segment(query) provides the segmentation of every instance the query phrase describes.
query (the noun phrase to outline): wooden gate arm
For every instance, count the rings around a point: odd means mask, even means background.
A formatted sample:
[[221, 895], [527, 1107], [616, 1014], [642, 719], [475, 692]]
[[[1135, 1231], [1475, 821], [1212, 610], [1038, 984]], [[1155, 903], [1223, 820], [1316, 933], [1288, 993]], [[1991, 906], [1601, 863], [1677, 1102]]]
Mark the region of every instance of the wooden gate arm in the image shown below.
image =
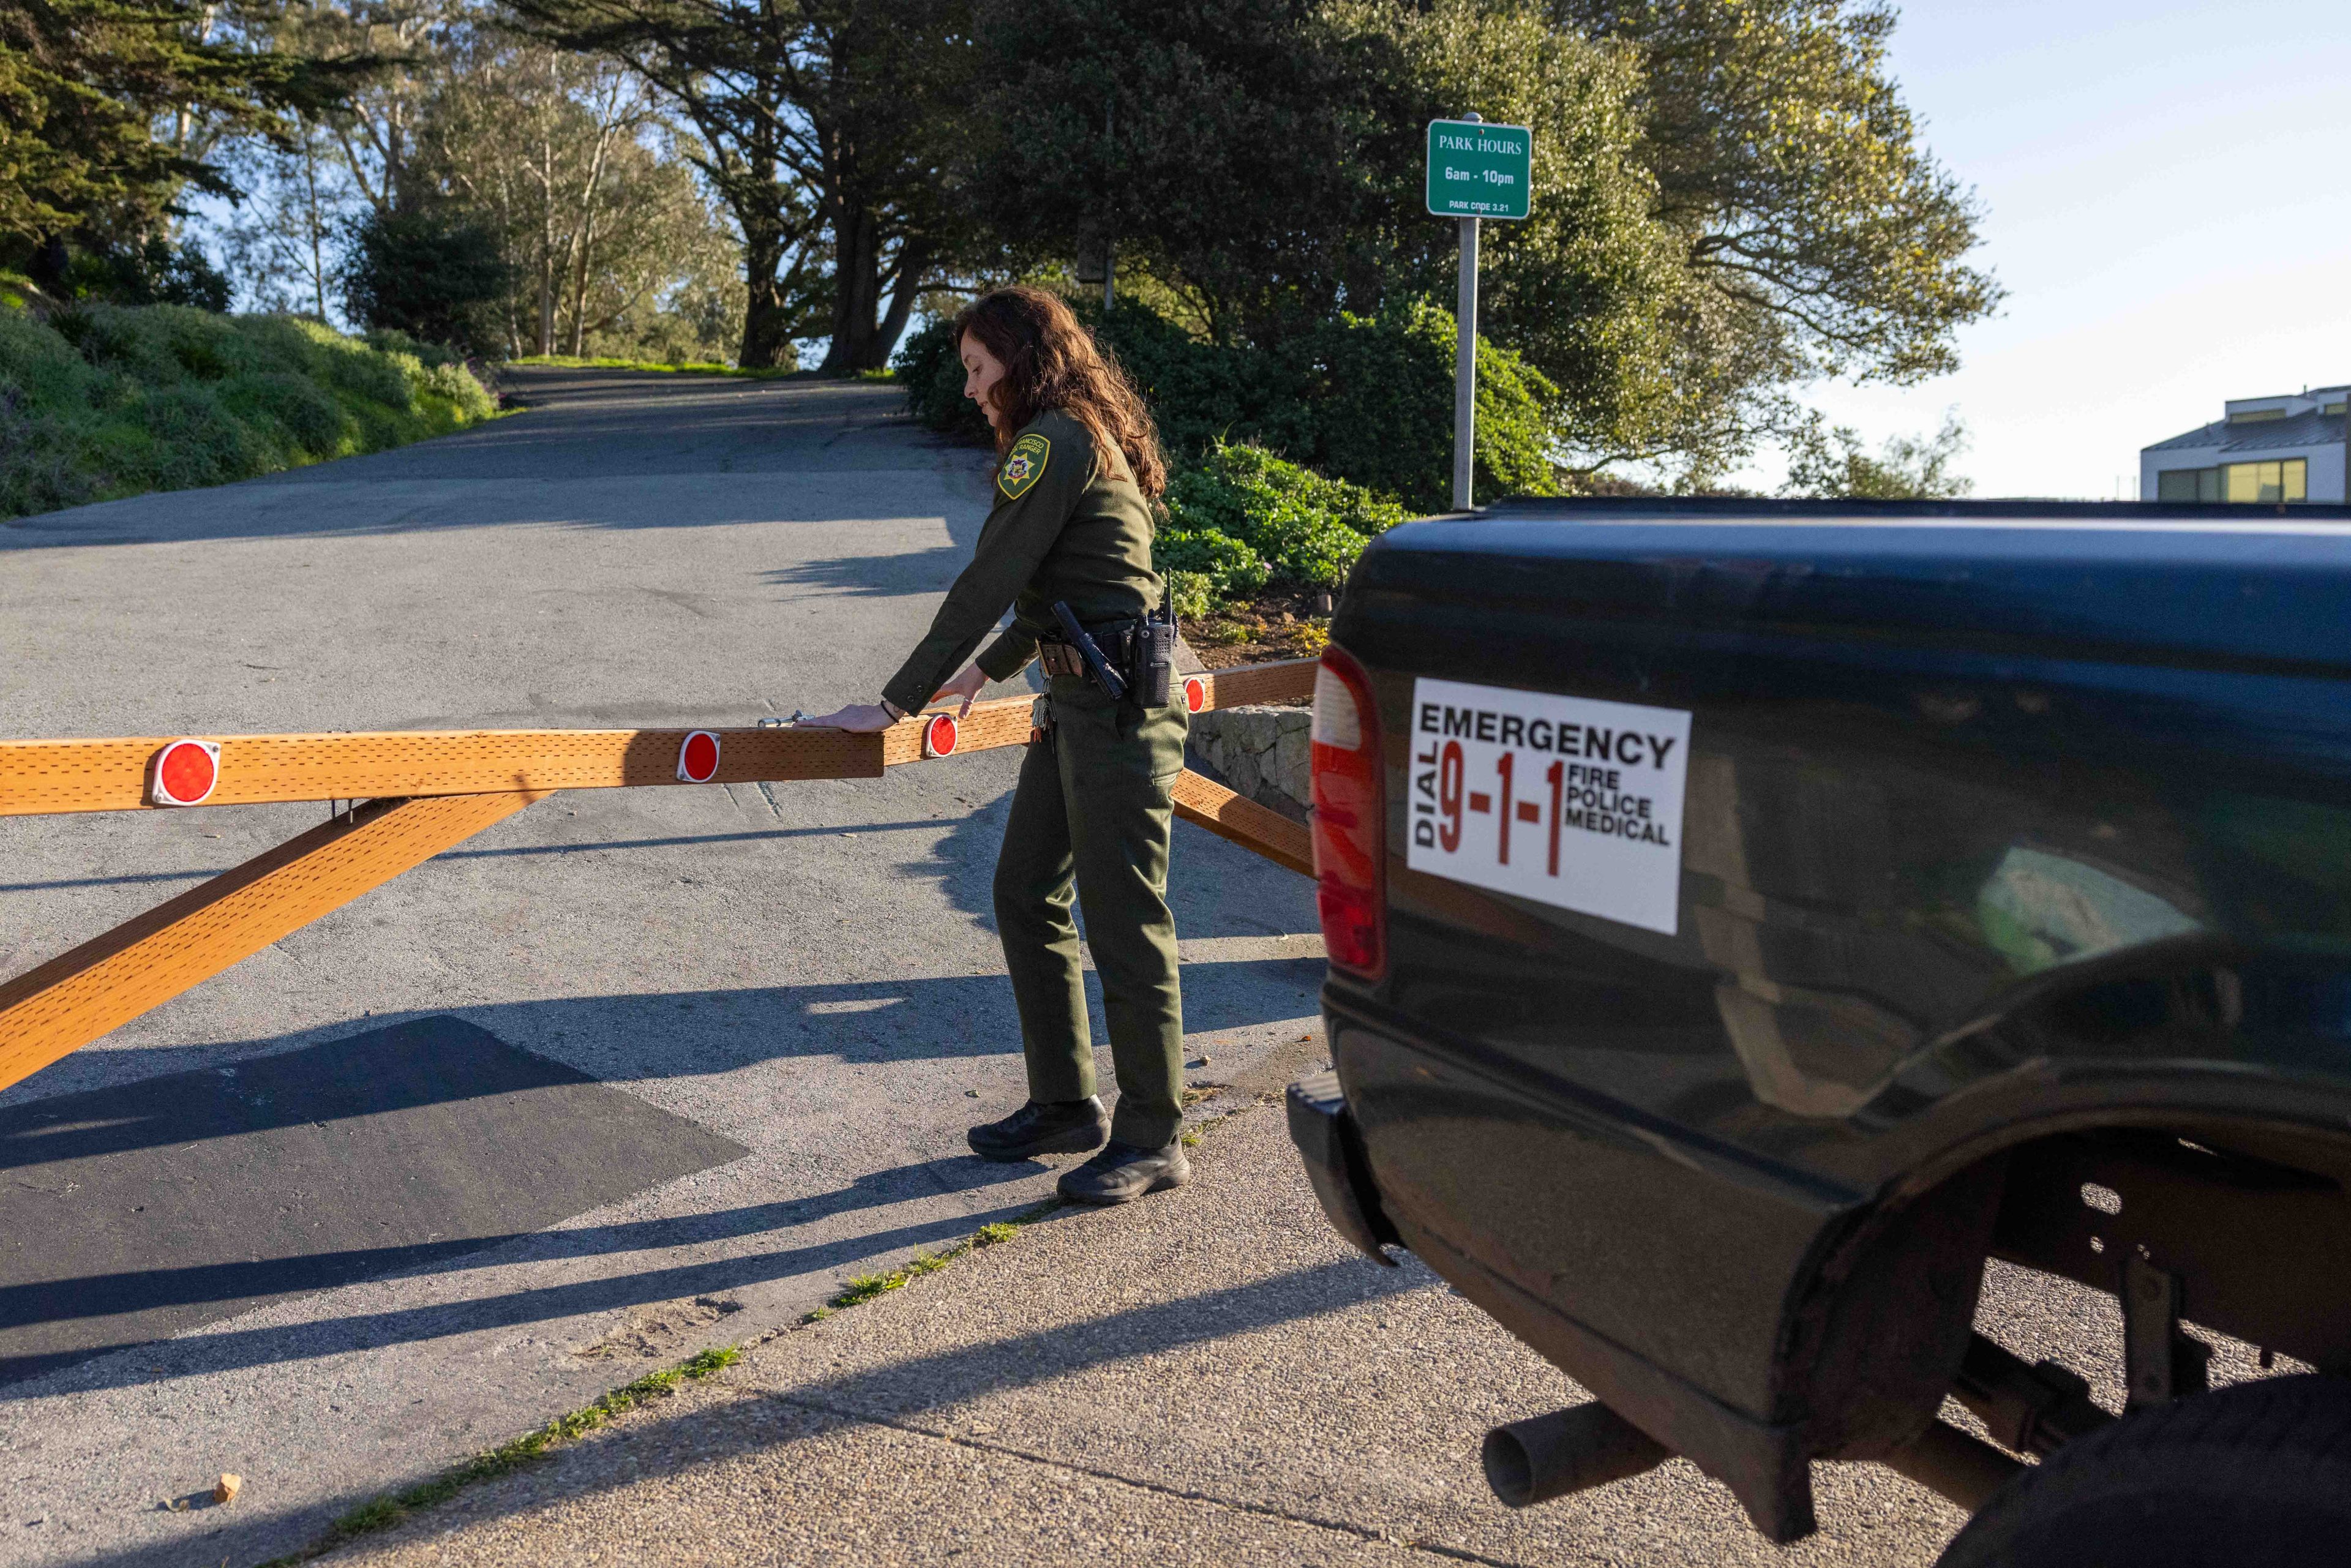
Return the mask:
[[[674, 785], [684, 729], [485, 729], [188, 737], [219, 745], [218, 780], [204, 806], [429, 797], [495, 792]], [[172, 736], [94, 739], [0, 741], [0, 815], [150, 810], [150, 768]], [[886, 768], [922, 760], [924, 730], [935, 714], [924, 714], [874, 735], [802, 727], [721, 728], [716, 784], [881, 777]], [[1316, 661], [1300, 660], [1200, 675], [1203, 711], [1250, 703], [1301, 698], [1311, 694]], [[956, 754], [1026, 743], [1032, 699], [1018, 697], [977, 704], [959, 725]]]
[[[193, 737], [218, 742], [219, 779], [205, 806], [674, 784], [684, 730], [584, 730], [535, 729]], [[146, 810], [152, 759], [175, 736], [106, 739], [0, 742], [0, 815]], [[883, 776], [883, 737], [828, 730], [772, 728], [713, 730], [722, 742], [716, 783]]]

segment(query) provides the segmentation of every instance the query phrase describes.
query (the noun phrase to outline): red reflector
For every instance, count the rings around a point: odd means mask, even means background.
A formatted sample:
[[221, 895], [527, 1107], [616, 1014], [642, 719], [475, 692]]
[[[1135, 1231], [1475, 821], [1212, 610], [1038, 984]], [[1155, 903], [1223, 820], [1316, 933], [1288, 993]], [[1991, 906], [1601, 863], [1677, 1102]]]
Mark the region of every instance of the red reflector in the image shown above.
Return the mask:
[[677, 778], [684, 782], [709, 783], [717, 771], [720, 754], [720, 742], [716, 735], [707, 731], [696, 730], [688, 734], [681, 744], [676, 770]]
[[1369, 979], [1379, 979], [1385, 969], [1384, 833], [1384, 771], [1379, 747], [1377, 713], [1367, 674], [1353, 657], [1335, 646], [1323, 653], [1316, 687], [1311, 757], [1313, 798], [1312, 837], [1318, 909], [1331, 965]]
[[1196, 676], [1186, 678], [1183, 687], [1185, 705], [1188, 712], [1196, 713], [1202, 711], [1207, 700], [1206, 683]]
[[942, 714], [932, 717], [925, 726], [924, 735], [924, 753], [926, 758], [949, 756], [955, 752], [959, 737], [959, 728], [955, 716]]
[[219, 747], [214, 743], [193, 739], [179, 739], [169, 744], [157, 755], [151, 799], [158, 806], [193, 806], [206, 800], [217, 784]]

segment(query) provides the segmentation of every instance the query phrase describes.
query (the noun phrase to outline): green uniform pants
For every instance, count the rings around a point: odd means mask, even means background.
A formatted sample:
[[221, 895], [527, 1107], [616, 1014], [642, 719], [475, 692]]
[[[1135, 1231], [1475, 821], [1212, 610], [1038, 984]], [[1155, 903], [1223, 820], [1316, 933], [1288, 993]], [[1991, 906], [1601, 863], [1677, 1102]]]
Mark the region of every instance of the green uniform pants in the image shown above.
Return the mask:
[[1174, 779], [1182, 768], [1187, 714], [1181, 705], [1144, 711], [1112, 699], [1083, 677], [1055, 676], [1048, 696], [1053, 722], [1047, 742], [1030, 746], [1022, 767], [994, 880], [994, 904], [1021, 1025], [1030, 1098], [1043, 1103], [1078, 1100], [1096, 1092], [1095, 1071], [1072, 904], [1072, 890], [1085, 911], [1088, 941], [1102, 986], [1119, 1094], [1110, 1135], [1126, 1144], [1156, 1149], [1175, 1140], [1181, 1120], [1182, 1021], [1176, 930], [1165, 898]]

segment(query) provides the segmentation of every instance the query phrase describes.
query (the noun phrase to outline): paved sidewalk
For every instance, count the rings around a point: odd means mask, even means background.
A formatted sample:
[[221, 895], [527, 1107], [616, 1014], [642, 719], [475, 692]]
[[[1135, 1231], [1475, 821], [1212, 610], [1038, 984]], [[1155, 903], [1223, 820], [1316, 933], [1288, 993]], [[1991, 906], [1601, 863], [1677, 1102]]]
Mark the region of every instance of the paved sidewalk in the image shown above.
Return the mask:
[[1344, 1564], [1424, 1563], [1700, 1564], [1927, 1564], [1960, 1521], [1940, 1500], [1876, 1467], [1823, 1466], [1820, 1537], [1783, 1552], [1754, 1534], [1725, 1490], [1678, 1460], [1635, 1480], [1515, 1514], [1491, 1500], [1478, 1472], [1477, 1444], [1488, 1426], [1581, 1399], [1580, 1391], [1412, 1260], [1387, 1271], [1351, 1252], [1323, 1224], [1287, 1142], [1279, 1104], [1236, 1096], [1246, 1108], [1207, 1131], [1191, 1186], [1116, 1212], [1063, 1212], [890, 1295], [760, 1343], [731, 1371], [630, 1416], [535, 1469], [476, 1489], [324, 1560], [374, 1568], [431, 1564], [1059, 1563]]

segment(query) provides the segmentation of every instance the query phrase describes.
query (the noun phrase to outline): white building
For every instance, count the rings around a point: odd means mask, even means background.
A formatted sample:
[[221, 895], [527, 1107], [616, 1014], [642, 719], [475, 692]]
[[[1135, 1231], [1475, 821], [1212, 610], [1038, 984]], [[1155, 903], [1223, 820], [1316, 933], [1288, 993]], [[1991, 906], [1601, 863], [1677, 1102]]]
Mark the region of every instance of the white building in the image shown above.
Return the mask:
[[2144, 500], [2256, 502], [2344, 502], [2346, 497], [2346, 386], [2307, 389], [2299, 394], [2227, 401], [2222, 420], [2142, 449], [2139, 495]]

